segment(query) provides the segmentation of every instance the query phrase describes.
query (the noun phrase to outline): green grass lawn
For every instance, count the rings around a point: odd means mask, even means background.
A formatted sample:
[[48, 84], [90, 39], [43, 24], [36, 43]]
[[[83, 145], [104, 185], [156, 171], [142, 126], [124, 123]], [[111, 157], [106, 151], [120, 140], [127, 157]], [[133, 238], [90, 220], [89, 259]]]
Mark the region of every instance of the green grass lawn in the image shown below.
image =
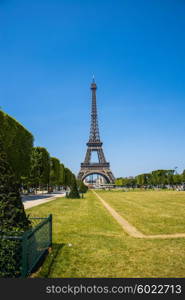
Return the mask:
[[108, 203], [122, 216], [128, 221], [136, 227], [142, 232], [146, 234], [160, 234], [181, 233], [185, 233], [185, 192], [169, 191], [145, 191], [139, 192], [107, 191], [98, 191], [99, 195]]
[[61, 198], [30, 209], [25, 211], [33, 216], [46, 216], [51, 213], [53, 214], [53, 248], [47, 257], [43, 265], [35, 275], [38, 277], [47, 277], [52, 278], [61, 277], [83, 277], [110, 277], [114, 278], [121, 277], [185, 277], [185, 253], [184, 249], [185, 243], [185, 239], [176, 239], [156, 240], [138, 239], [130, 237], [125, 233], [120, 226], [105, 209], [100, 202], [92, 192], [88, 192], [84, 199], [72, 199]]

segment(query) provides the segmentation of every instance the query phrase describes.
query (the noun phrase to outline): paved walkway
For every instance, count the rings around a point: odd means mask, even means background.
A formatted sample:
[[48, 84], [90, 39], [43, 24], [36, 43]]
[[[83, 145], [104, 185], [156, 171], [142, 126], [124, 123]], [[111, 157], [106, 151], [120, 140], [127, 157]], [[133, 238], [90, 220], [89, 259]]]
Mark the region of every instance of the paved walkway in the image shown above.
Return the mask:
[[42, 194], [34, 195], [27, 195], [22, 197], [22, 201], [25, 209], [31, 208], [32, 207], [37, 206], [41, 204], [46, 203], [50, 201], [54, 200], [59, 197], [63, 197], [65, 196], [65, 192], [62, 192], [58, 193], [46, 194], [40, 195]]
[[131, 236], [137, 238], [157, 239], [176, 238], [185, 238], [185, 233], [168, 234], [150, 235], [146, 235], [140, 232], [140, 231], [127, 221], [121, 216], [104, 200], [93, 190], [91, 191], [94, 193], [104, 206], [114, 218], [121, 226], [125, 232]]

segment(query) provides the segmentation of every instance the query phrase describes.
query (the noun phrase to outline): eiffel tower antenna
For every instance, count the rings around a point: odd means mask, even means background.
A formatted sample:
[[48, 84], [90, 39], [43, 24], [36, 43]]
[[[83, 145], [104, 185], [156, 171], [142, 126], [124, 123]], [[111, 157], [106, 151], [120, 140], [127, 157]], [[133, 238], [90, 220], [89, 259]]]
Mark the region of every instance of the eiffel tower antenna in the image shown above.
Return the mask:
[[[114, 183], [115, 178], [110, 169], [110, 164], [106, 161], [103, 150], [102, 146], [103, 144], [100, 139], [99, 129], [98, 122], [97, 106], [96, 95], [97, 86], [93, 74], [93, 79], [90, 88], [92, 92], [91, 118], [90, 132], [89, 139], [86, 145], [87, 145], [87, 149], [84, 162], [82, 163], [81, 164], [81, 168], [77, 178], [80, 180], [85, 180], [86, 177], [90, 175], [97, 174], [103, 176], [107, 183]], [[95, 163], [91, 162], [91, 156], [92, 152], [97, 152], [98, 159], [98, 163]]]

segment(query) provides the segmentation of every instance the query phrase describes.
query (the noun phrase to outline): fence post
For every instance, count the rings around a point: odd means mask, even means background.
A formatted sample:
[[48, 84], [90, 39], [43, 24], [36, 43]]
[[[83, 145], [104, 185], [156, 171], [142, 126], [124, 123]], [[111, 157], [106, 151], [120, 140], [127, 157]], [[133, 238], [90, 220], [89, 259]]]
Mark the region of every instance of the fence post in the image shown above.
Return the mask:
[[51, 248], [52, 244], [52, 214], [50, 214], [49, 217], [49, 241], [50, 241], [49, 245]]
[[28, 234], [29, 233], [25, 232], [22, 237], [22, 254], [21, 269], [21, 276], [22, 278], [26, 277], [28, 269], [28, 256], [27, 258], [28, 250], [27, 252], [28, 248]]

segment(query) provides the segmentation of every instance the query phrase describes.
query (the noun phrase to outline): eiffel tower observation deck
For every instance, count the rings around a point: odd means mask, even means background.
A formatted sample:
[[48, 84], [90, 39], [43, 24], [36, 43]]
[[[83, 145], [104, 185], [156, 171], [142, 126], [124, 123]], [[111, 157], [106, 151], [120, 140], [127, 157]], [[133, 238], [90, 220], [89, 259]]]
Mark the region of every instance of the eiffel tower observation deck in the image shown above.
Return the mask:
[[[87, 149], [84, 162], [82, 164], [81, 162], [81, 167], [80, 171], [78, 175], [78, 179], [83, 181], [87, 177], [94, 174], [102, 176], [108, 184], [113, 184], [115, 179], [113, 174], [110, 169], [110, 164], [106, 161], [102, 146], [103, 144], [100, 139], [99, 129], [98, 124], [98, 116], [97, 111], [96, 94], [97, 86], [95, 82], [94, 77], [93, 80], [91, 84], [92, 97], [91, 118], [90, 134], [89, 139], [86, 145], [87, 145]], [[98, 162], [91, 162], [92, 151], [93, 152], [97, 152]]]

